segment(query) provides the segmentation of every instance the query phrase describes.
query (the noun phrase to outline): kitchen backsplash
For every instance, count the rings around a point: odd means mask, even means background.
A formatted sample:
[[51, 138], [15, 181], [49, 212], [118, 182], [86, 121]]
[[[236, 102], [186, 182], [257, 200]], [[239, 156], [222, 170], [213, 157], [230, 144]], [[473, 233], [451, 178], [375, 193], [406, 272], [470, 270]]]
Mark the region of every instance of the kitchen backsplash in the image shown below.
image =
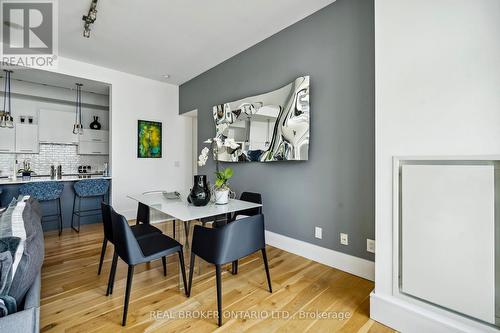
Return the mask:
[[107, 155], [103, 156], [91, 155], [78, 155], [78, 147], [74, 145], [40, 144], [39, 154], [0, 154], [0, 176], [9, 176], [11, 172], [12, 166], [16, 158], [21, 168], [23, 160], [29, 161], [31, 165], [31, 169], [38, 174], [50, 175], [50, 165], [62, 165], [63, 174], [77, 174], [79, 165], [90, 165], [92, 168], [92, 172], [102, 172], [104, 167], [104, 163], [108, 163], [109, 159]]

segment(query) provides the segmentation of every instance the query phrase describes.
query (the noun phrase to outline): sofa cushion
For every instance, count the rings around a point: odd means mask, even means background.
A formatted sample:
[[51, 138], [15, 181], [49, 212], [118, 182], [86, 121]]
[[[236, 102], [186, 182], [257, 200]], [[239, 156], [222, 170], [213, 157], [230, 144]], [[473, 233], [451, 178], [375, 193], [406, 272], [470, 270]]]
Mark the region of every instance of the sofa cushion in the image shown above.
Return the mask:
[[14, 198], [11, 202], [7, 208], [0, 216], [0, 238], [2, 238], [12, 236], [12, 215], [17, 205], [17, 199]]
[[12, 217], [17, 205], [17, 200], [13, 199], [6, 210], [1, 213], [0, 220], [0, 295], [6, 295], [9, 291], [14, 273], [14, 268], [16, 253], [19, 253], [17, 263], [20, 261], [23, 248], [20, 248], [21, 238], [13, 236]]
[[12, 278], [12, 270], [13, 262], [12, 255], [10, 251], [0, 252], [0, 295], [5, 295], [10, 288]]
[[[22, 213], [22, 217], [26, 234], [26, 238], [24, 246], [24, 251], [20, 262], [15, 272], [9, 293], [9, 295], [15, 298], [18, 304], [21, 304], [27, 291], [35, 281], [40, 272], [44, 257], [44, 241], [39, 210], [38, 202], [31, 199], [24, 203], [19, 203], [18, 206], [24, 206]], [[13, 215], [13, 219], [17, 218]]]

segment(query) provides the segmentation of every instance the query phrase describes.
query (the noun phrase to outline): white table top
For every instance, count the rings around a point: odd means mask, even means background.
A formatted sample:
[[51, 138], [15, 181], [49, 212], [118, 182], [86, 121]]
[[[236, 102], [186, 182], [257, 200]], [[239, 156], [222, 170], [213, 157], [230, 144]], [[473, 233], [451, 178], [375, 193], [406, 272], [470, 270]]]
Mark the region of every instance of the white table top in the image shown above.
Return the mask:
[[263, 206], [259, 204], [234, 199], [230, 199], [229, 203], [225, 205], [217, 205], [211, 202], [207, 205], [198, 207], [188, 203], [186, 195], [181, 195], [181, 199], [167, 199], [162, 193], [157, 192], [145, 194], [128, 195], [128, 198], [132, 199], [170, 216], [182, 221], [188, 221], [224, 214], [245, 210]]

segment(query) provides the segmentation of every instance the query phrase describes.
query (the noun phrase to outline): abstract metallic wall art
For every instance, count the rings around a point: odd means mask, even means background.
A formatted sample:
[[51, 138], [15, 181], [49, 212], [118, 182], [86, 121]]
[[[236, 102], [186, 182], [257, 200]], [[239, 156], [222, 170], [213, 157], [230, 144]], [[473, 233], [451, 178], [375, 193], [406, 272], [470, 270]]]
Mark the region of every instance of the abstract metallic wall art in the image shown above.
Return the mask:
[[213, 107], [213, 117], [216, 128], [216, 137], [223, 139], [228, 138], [233, 139], [239, 144], [239, 148], [221, 151], [218, 155], [218, 160], [225, 162], [247, 162], [251, 161], [268, 162], [275, 161], [308, 160], [310, 119], [309, 88], [310, 76], [304, 76], [298, 78], [293, 82], [284, 87], [274, 91], [228, 103], [218, 105]]
[[158, 122], [142, 120], [138, 120], [138, 139], [137, 158], [162, 158], [162, 123]]

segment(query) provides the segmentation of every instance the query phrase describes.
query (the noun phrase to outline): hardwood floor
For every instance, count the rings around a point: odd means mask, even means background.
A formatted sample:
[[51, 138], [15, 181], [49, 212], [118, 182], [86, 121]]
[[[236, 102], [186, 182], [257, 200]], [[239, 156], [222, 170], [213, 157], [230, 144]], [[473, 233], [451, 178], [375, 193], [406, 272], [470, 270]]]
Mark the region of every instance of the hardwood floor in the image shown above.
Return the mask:
[[[224, 325], [218, 329], [216, 323], [216, 302], [215, 275], [212, 267], [204, 263], [199, 274], [195, 273], [191, 297], [187, 299], [179, 288], [178, 260], [174, 256], [168, 257], [168, 275], [164, 278], [160, 261], [137, 266], [135, 270], [128, 316], [127, 326], [123, 328], [120, 324], [122, 314], [126, 274], [126, 265], [119, 261], [114, 292], [109, 298], [105, 296], [107, 282], [112, 255], [112, 244], [108, 246], [101, 276], [96, 275], [102, 241], [101, 225], [83, 225], [80, 235], [66, 228], [60, 238], [53, 231], [45, 235], [46, 255], [42, 273], [41, 332], [114, 332], [123, 330], [129, 332], [358, 332], [393, 332], [390, 329], [369, 319], [369, 294], [374, 287], [371, 282], [272, 247], [267, 248], [274, 293], [268, 293], [264, 268], [261, 257], [257, 254], [240, 261], [238, 275], [232, 276], [228, 268], [223, 274], [223, 299]], [[171, 231], [171, 224], [158, 224], [161, 229]], [[317, 318], [319, 310], [330, 319]], [[177, 236], [185, 233], [177, 230]], [[342, 315], [350, 318], [338, 318]]]

